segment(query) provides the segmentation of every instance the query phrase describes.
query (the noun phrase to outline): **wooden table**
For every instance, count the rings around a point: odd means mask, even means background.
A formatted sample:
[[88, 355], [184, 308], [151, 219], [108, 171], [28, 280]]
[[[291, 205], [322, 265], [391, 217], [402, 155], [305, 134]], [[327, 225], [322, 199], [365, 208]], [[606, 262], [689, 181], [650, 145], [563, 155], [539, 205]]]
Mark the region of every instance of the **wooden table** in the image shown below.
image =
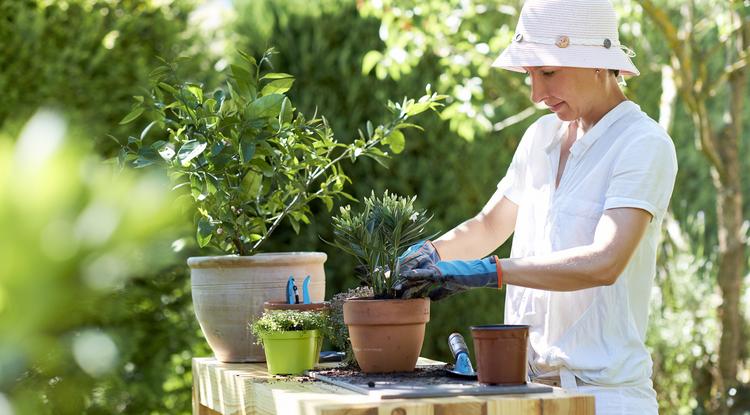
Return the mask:
[[[450, 414], [471, 415], [594, 415], [594, 399], [591, 395], [569, 394], [556, 387], [551, 393], [538, 394], [448, 397], [444, 398], [394, 399], [383, 400], [360, 394], [318, 381], [299, 381], [300, 378], [278, 378], [268, 374], [264, 363], [233, 364], [221, 363], [213, 358], [193, 358], [192, 365], [194, 382], [193, 391], [193, 415], [252, 415], [269, 414], [292, 415], [446, 415]], [[421, 358], [417, 365], [438, 364], [442, 363]]]

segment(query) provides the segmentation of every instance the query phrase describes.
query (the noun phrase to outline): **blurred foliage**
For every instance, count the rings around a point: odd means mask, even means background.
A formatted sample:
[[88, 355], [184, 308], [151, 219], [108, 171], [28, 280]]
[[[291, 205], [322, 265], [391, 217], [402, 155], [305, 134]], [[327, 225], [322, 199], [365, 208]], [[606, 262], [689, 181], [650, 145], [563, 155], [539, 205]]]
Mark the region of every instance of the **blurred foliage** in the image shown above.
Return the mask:
[[[0, 106], [0, 126], [16, 134], [25, 121], [41, 105], [55, 106], [63, 109], [74, 122], [73, 126], [84, 125], [84, 134], [95, 142], [98, 152], [111, 155], [119, 149], [117, 143], [107, 138], [107, 133], [116, 136], [127, 135], [128, 127], [119, 127], [118, 123], [132, 103], [132, 97], [148, 86], [148, 73], [159, 64], [157, 57], [172, 58], [181, 54], [206, 57], [206, 41], [187, 24], [195, 0], [156, 1], [148, 0], [110, 1], [106, 0], [10, 0], [0, 2], [0, 36], [3, 40], [0, 46], [0, 89], [5, 94]], [[183, 68], [189, 75], [209, 74], [210, 59], [196, 59], [193, 66]]]
[[652, 301], [652, 312], [647, 334], [654, 361], [654, 384], [659, 394], [660, 411], [677, 414], [706, 413], [706, 405], [710, 392], [712, 368], [715, 364], [720, 326], [716, 324], [718, 307], [721, 303], [721, 294], [709, 280], [714, 267], [704, 239], [690, 240], [686, 228], [693, 234], [706, 235], [704, 214], [700, 214], [684, 222], [683, 227], [670, 215], [665, 220], [665, 240], [660, 249], [658, 258], [659, 264]]
[[[92, 154], [92, 145], [81, 137], [66, 135], [66, 120], [57, 112], [41, 109], [25, 126], [17, 140], [5, 133], [0, 136], [0, 227], [7, 237], [0, 239], [0, 387], [21, 414], [56, 414], [113, 411], [115, 403], [106, 399], [103, 386], [120, 367], [136, 368], [128, 359], [134, 352], [127, 347], [153, 327], [143, 326], [131, 332], [112, 323], [128, 321], [138, 312], [130, 305], [125, 290], [134, 275], [148, 274], [175, 261], [170, 236], [180, 233], [178, 207], [167, 191], [169, 183], [158, 175], [137, 175], [119, 171]], [[154, 342], [151, 347], [161, 349], [162, 355], [170, 349]], [[129, 399], [140, 399], [131, 385]], [[174, 321], [181, 325], [186, 315]]]
[[[405, 150], [390, 161], [389, 171], [366, 159], [347, 171], [353, 182], [344, 189], [358, 199], [388, 189], [401, 195], [417, 195], [421, 206], [435, 215], [427, 232], [444, 232], [475, 214], [488, 199], [505, 170], [524, 129], [543, 112], [530, 104], [528, 84], [523, 75], [491, 69], [488, 65], [509, 41], [522, 1], [304, 0], [235, 0], [236, 20], [200, 37], [189, 22], [194, 1], [118, 0], [0, 1], [0, 86], [6, 95], [0, 109], [0, 220], [5, 237], [0, 243], [0, 413], [9, 399], [18, 413], [190, 413], [190, 357], [210, 355], [193, 314], [185, 258], [199, 252], [193, 242], [189, 212], [167, 208], [163, 190], [138, 206], [167, 209], [158, 214], [133, 209], [142, 182], [154, 184], [156, 179], [126, 174], [118, 179], [89, 152], [110, 156], [120, 147], [106, 136], [138, 135], [146, 124], [116, 125], [130, 110], [133, 95], [142, 95], [158, 57], [194, 56], [181, 75], [209, 88], [217, 85], [215, 74], [231, 63], [214, 56], [212, 36], [228, 39], [227, 47], [259, 55], [272, 45], [281, 53], [274, 58], [275, 71], [295, 75], [297, 85], [288, 95], [301, 113], [323, 113], [341, 141], [352, 142], [366, 120], [385, 120], [384, 101], [423, 93], [425, 83], [450, 96], [441, 115], [428, 114], [422, 122], [425, 132], [408, 132]], [[680, 168], [660, 258], [648, 343], [653, 352], [655, 380], [662, 413], [709, 413], [706, 404], [717, 348], [715, 272], [715, 197], [707, 165], [693, 145], [694, 127], [678, 97], [671, 119]], [[662, 73], [669, 66], [667, 46], [634, 1], [616, 0], [623, 43], [636, 50], [642, 75], [628, 80], [627, 92], [653, 119], [661, 118]], [[448, 361], [447, 336], [455, 330], [469, 337], [469, 325], [502, 322], [503, 291], [476, 290], [433, 303], [422, 355]], [[327, 297], [356, 285], [354, 261], [319, 240], [333, 238], [329, 214], [323, 204], [311, 205], [311, 224], [296, 234], [290, 225], [281, 226], [265, 248], [269, 251], [326, 250]], [[50, 142], [35, 145], [36, 157], [47, 157], [47, 168], [35, 170], [44, 187], [29, 186], [30, 175], [17, 162], [24, 139], [13, 144], [40, 104], [54, 105], [67, 113], [69, 137], [56, 152]], [[725, 2], [689, 1], [704, 21], [691, 41], [714, 45], [720, 55], [728, 26], [719, 13]], [[102, 211], [94, 202], [121, 213], [107, 240], [98, 239], [108, 227], [85, 225]], [[740, 362], [743, 388], [736, 392], [736, 410], [748, 407], [749, 364]], [[680, 0], [658, 0], [676, 22], [690, 11]], [[95, 361], [80, 353], [93, 346]], [[59, 116], [42, 115], [59, 126]], [[710, 71], [723, 69], [709, 59]], [[508, 255], [509, 243], [496, 253]], [[714, 110], [713, 117], [720, 119], [725, 113]]]

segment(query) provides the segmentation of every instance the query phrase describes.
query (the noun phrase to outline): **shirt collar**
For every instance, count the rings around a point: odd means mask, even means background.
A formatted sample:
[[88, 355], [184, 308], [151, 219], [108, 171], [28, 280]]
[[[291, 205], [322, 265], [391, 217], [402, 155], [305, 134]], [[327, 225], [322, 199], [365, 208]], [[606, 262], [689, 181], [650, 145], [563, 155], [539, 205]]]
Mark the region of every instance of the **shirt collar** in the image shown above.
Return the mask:
[[[579, 135], [570, 149], [571, 155], [577, 157], [581, 155], [603, 135], [609, 128], [613, 124], [631, 111], [640, 110], [640, 106], [629, 100], [625, 100], [613, 108], [606, 114], [587, 132], [581, 136], [579, 131]], [[564, 135], [568, 129], [569, 122], [562, 122], [557, 132], [545, 148], [547, 152], [551, 151]]]

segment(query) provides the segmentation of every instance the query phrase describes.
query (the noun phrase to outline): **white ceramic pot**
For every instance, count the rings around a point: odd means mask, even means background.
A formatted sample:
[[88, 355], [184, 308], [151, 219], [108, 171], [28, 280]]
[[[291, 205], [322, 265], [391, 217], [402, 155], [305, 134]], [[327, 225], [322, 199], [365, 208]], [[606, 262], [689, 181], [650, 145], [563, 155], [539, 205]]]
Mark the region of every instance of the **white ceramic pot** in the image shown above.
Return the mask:
[[250, 331], [249, 324], [262, 314], [264, 302], [284, 300], [286, 296], [286, 285], [289, 277], [293, 276], [302, 300], [302, 282], [307, 275], [311, 276], [309, 288], [311, 302], [322, 302], [325, 294], [325, 277], [323, 265], [327, 257], [326, 253], [312, 252], [292, 252], [290, 253], [266, 253], [249, 256], [232, 256], [190, 257], [187, 262], [191, 269], [192, 298], [196, 315], [204, 335], [218, 360], [224, 362], [265, 362], [265, 356], [262, 348], [254, 344], [255, 340]]

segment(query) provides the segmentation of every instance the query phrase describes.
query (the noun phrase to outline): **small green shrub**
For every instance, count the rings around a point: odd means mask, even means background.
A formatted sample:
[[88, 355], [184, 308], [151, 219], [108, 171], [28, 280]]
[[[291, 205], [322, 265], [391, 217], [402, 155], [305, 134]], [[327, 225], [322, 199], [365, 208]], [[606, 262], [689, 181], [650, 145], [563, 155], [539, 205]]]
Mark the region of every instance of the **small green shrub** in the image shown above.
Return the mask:
[[250, 324], [251, 331], [257, 340], [256, 343], [262, 345], [263, 343], [263, 336], [272, 333], [292, 331], [319, 330], [325, 337], [329, 337], [330, 330], [329, 317], [328, 312], [324, 311], [275, 310], [273, 311], [266, 311], [261, 317]]

